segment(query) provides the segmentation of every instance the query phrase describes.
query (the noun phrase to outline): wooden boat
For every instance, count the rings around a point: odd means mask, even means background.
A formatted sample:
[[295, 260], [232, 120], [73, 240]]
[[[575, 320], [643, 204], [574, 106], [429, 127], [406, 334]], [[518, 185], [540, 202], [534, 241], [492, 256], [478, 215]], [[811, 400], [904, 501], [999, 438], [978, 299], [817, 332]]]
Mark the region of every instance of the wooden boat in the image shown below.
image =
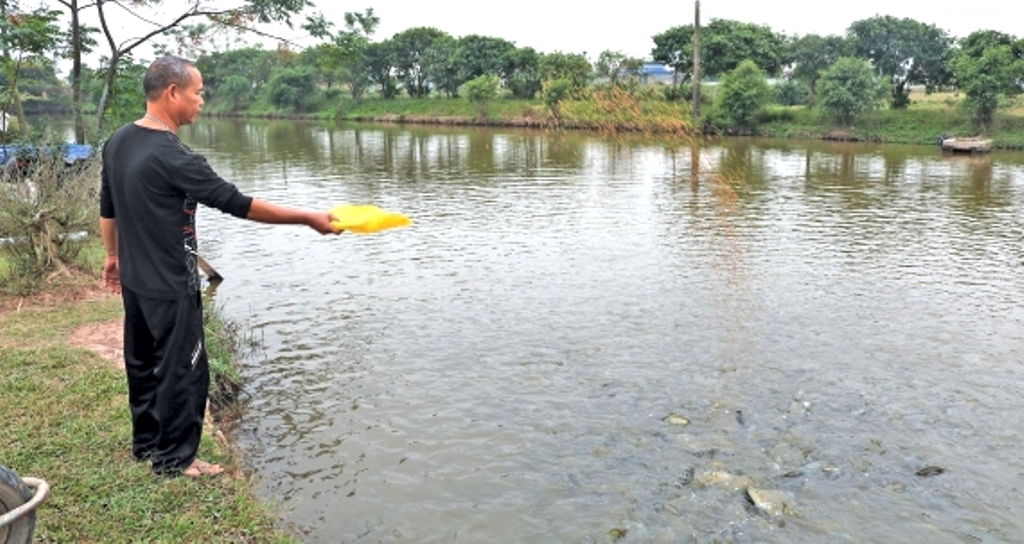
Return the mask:
[[991, 152], [992, 139], [968, 138], [945, 138], [941, 140], [940, 145], [943, 151], [955, 153], [982, 153]]

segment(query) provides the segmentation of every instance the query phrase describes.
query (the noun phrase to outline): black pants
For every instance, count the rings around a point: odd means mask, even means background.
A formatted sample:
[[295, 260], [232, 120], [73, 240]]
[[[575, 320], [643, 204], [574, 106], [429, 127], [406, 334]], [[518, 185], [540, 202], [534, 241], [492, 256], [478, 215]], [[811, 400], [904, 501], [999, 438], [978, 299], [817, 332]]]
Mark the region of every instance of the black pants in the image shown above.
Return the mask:
[[133, 430], [132, 452], [136, 459], [150, 459], [153, 464], [153, 471], [159, 474], [176, 474], [189, 466], [197, 454], [202, 431], [210, 379], [204, 336], [201, 298], [199, 293], [172, 300], [144, 297], [122, 286], [122, 297], [125, 309], [124, 340], [125, 359]]

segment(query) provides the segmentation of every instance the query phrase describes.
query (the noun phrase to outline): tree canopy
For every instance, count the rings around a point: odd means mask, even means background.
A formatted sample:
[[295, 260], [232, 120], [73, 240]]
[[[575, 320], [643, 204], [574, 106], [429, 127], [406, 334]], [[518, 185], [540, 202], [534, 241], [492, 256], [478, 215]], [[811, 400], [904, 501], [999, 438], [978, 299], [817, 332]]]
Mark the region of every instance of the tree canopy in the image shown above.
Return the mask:
[[890, 16], [877, 16], [872, 18], [854, 22], [847, 33], [852, 41], [856, 56], [870, 60], [879, 74], [888, 78], [891, 84], [891, 107], [904, 109], [909, 103], [910, 85], [924, 85], [930, 92], [951, 81], [950, 61], [952, 57], [952, 39], [944, 30], [909, 18], [897, 18]]
[[[784, 37], [772, 31], [768, 26], [723, 19], [712, 19], [709, 24], [701, 29], [701, 46], [702, 72], [708, 76], [718, 77], [733, 70], [744, 60], [751, 60], [770, 75], [777, 75], [785, 64], [789, 63]], [[684, 25], [671, 28], [652, 37], [655, 45], [651, 53], [653, 60], [669, 65], [686, 82], [692, 75], [694, 25]]]

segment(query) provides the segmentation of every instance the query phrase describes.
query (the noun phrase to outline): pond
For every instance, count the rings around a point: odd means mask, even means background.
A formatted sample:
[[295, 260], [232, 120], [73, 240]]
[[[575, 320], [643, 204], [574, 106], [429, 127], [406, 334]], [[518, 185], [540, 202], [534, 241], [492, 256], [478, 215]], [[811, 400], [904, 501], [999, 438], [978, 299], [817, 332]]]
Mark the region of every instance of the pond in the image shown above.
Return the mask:
[[324, 209], [339, 202], [371, 203], [412, 216], [412, 227], [366, 236], [320, 237], [307, 228], [259, 225], [203, 209], [198, 219], [202, 254], [228, 279], [217, 288], [217, 304], [264, 347], [245, 361], [244, 415], [233, 433], [262, 494], [308, 542], [634, 542], [1009, 541], [1024, 536], [1024, 462], [1020, 453], [1024, 423], [1024, 249], [1024, 153], [952, 157], [930, 147], [734, 139], [696, 143], [668, 139], [475, 128], [410, 127], [270, 121], [206, 120], [183, 131], [183, 138], [245, 192], [283, 204]]

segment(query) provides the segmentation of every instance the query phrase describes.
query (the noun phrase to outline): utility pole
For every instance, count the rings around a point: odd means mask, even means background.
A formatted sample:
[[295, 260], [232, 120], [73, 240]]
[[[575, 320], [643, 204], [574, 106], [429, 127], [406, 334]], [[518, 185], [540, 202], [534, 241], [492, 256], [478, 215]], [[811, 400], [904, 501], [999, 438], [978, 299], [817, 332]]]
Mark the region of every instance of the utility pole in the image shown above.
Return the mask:
[[695, 5], [694, 37], [693, 50], [693, 73], [692, 77], [693, 85], [693, 94], [692, 101], [693, 117], [695, 122], [699, 119], [700, 115], [701, 79], [701, 66], [700, 68], [701, 56], [700, 52], [701, 46], [700, 4], [700, 0], [696, 0]]

